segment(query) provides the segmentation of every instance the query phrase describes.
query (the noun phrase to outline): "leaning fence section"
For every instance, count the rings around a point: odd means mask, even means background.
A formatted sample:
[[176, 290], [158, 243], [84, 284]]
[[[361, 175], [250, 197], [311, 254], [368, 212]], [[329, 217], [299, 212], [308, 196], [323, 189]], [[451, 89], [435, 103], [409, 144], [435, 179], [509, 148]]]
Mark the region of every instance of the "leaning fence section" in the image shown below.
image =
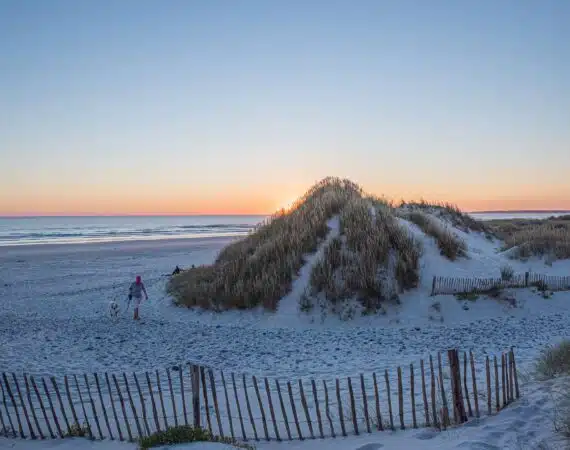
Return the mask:
[[514, 288], [525, 288], [534, 287], [544, 290], [559, 291], [570, 290], [570, 276], [556, 276], [540, 274], [532, 272], [527, 272], [523, 274], [517, 274], [507, 278], [498, 277], [494, 278], [443, 277], [437, 276], [433, 276], [431, 295], [449, 295], [465, 293], [484, 293], [499, 289]]
[[427, 427], [442, 429], [465, 422], [471, 417], [495, 414], [520, 396], [515, 357], [513, 349], [495, 357], [476, 358], [472, 352], [449, 351], [411, 364], [376, 373], [316, 380], [311, 378], [288, 380], [233, 373], [192, 365], [140, 374], [88, 374], [59, 377], [35, 377], [27, 374], [1, 373], [0, 430], [4, 436], [37, 439], [53, 439], [71, 436], [129, 441], [180, 425], [189, 425], [208, 429], [215, 435], [243, 441], [316, 439], [340, 437], [387, 430]]

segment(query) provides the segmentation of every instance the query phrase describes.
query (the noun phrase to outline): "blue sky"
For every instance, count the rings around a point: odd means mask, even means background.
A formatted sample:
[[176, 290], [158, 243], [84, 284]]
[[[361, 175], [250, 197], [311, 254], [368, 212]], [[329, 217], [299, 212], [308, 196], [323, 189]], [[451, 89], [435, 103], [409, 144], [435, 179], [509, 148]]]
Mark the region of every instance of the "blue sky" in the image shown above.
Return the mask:
[[467, 209], [570, 208], [570, 2], [565, 0], [425, 1], [397, 0], [311, 1], [53, 0], [0, 0], [0, 214], [100, 213], [268, 212], [298, 196], [312, 183], [327, 175], [345, 176], [362, 184], [365, 190], [397, 198], [421, 197], [452, 201]]

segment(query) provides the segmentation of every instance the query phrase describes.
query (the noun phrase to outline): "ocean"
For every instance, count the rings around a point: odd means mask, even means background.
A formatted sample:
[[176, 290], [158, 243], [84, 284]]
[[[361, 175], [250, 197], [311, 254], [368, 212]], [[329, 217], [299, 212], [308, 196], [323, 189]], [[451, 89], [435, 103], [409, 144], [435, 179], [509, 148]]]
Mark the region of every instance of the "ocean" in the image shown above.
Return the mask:
[[47, 244], [69, 244], [115, 242], [180, 238], [228, 237], [245, 235], [266, 216], [98, 216], [96, 217], [20, 217], [0, 218], [0, 246]]
[[[0, 218], [0, 246], [47, 244], [66, 244], [115, 242], [180, 238], [233, 237], [245, 235], [267, 216], [251, 215], [234, 216], [108, 216], [86, 217], [8, 217]], [[562, 213], [546, 212], [492, 212], [488, 213], [471, 213], [473, 217], [482, 220], [517, 218], [545, 218]]]

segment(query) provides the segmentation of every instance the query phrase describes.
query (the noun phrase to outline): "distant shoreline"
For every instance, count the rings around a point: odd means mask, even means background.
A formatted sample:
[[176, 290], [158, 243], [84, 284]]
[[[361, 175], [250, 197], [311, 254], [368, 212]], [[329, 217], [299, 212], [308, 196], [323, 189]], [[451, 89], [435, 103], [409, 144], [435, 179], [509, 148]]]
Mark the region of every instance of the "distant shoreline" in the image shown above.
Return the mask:
[[[60, 219], [71, 218], [158, 218], [187, 218], [194, 217], [198, 218], [203, 217], [221, 218], [228, 217], [256, 217], [263, 218], [271, 216], [273, 213], [265, 214], [170, 214], [137, 214], [115, 215], [104, 214], [102, 215], [17, 215], [0, 215], [0, 219], [15, 219], [56, 218]], [[558, 210], [527, 209], [529, 210], [489, 210], [463, 211], [468, 214], [550, 214], [570, 214], [570, 210], [562, 209]]]
[[490, 211], [467, 211], [468, 214], [570, 214], [570, 210], [492, 210]]

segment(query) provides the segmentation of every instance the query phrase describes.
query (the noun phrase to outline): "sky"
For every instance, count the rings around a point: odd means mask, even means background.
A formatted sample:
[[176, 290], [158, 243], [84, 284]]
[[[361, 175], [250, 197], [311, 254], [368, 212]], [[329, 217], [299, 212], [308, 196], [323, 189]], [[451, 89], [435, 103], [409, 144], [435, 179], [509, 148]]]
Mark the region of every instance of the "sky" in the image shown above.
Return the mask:
[[346, 177], [360, 184], [366, 191], [391, 198], [438, 200], [455, 203], [465, 210], [570, 209], [570, 1], [566, 0], [270, 0], [0, 0], [0, 215], [107, 214], [264, 214], [291, 203], [314, 183], [327, 176]]

